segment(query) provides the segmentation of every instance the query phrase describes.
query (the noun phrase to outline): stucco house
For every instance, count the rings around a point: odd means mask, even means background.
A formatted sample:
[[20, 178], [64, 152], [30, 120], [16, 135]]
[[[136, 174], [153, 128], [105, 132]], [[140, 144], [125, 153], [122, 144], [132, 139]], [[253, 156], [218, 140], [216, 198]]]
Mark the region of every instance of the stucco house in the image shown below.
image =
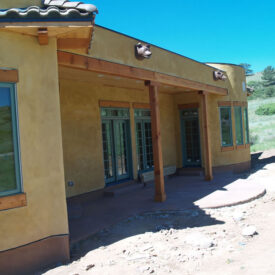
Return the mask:
[[63, 262], [69, 259], [69, 235], [66, 199], [90, 192], [103, 192], [106, 187], [131, 181], [134, 185], [143, 173], [154, 170], [155, 200], [161, 202], [165, 200], [164, 167], [175, 167], [179, 170], [188, 167], [199, 167], [204, 170], [205, 180], [212, 180], [213, 174], [227, 170], [235, 172], [247, 170], [250, 166], [250, 155], [247, 110], [247, 95], [244, 70], [240, 66], [229, 64], [205, 64], [155, 46], [117, 32], [95, 25], [96, 7], [91, 4], [62, 0], [2, 0], [0, 4], [0, 274], [25, 274], [57, 262]]

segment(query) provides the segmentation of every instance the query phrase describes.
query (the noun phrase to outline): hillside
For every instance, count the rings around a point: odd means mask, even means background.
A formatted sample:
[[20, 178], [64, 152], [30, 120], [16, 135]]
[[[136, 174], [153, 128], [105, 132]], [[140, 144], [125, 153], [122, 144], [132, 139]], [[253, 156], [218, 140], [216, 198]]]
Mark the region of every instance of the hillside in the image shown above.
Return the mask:
[[250, 76], [248, 76], [246, 77], [246, 81], [247, 83], [251, 81], [261, 81], [262, 79], [261, 80], [262, 74], [262, 72], [258, 72]]

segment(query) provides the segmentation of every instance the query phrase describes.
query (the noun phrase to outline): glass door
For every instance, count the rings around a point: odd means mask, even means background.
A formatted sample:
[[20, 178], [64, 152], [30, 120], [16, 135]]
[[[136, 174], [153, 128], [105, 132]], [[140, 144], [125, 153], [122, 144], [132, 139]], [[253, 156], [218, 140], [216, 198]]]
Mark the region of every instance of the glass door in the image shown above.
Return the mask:
[[128, 121], [124, 120], [115, 120], [113, 121], [114, 127], [114, 146], [115, 152], [116, 174], [116, 179], [119, 180], [129, 178], [129, 147], [128, 140], [129, 142], [129, 137], [128, 133], [129, 133], [128, 125]]
[[141, 172], [153, 169], [153, 153], [152, 138], [151, 125], [150, 110], [146, 110], [140, 109], [142, 110], [135, 110], [136, 126], [136, 135], [137, 149], [138, 167], [138, 171]]
[[190, 167], [201, 166], [201, 160], [200, 143], [199, 122], [198, 113], [198, 109], [186, 109], [181, 111], [182, 136], [183, 158], [183, 166], [186, 167]]
[[102, 131], [103, 151], [104, 169], [104, 173], [105, 183], [108, 185], [118, 183], [122, 180], [127, 179], [131, 177], [131, 147], [130, 136], [129, 113], [128, 109], [120, 109], [102, 108], [101, 112], [102, 120]]

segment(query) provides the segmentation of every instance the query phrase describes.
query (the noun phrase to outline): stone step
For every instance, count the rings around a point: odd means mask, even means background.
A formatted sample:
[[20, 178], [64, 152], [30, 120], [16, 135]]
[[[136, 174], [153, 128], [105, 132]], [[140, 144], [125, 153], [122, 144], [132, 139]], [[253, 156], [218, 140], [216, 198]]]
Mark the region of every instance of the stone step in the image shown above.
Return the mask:
[[130, 181], [119, 184], [105, 188], [103, 193], [104, 197], [112, 197], [124, 194], [133, 192], [138, 189], [144, 188], [144, 185], [137, 181], [133, 180], [131, 181]]
[[202, 168], [198, 167], [198, 168], [196, 167], [192, 168], [194, 167], [186, 168], [179, 168], [177, 171], [177, 175], [180, 176], [203, 176], [204, 174], [204, 170]]

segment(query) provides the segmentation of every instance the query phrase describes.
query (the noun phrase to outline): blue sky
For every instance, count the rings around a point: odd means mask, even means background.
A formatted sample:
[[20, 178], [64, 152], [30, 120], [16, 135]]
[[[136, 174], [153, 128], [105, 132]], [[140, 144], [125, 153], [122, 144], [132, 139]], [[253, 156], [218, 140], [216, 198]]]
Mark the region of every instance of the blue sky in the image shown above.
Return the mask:
[[172, 1], [154, 0], [149, 1], [115, 0], [84, 0], [84, 2], [95, 4], [99, 8], [99, 13], [96, 18], [96, 24], [121, 32], [202, 62], [248, 63], [252, 65], [252, 69], [256, 72], [262, 70], [269, 65], [275, 66], [275, 0], [218, 0], [176, 0]]

